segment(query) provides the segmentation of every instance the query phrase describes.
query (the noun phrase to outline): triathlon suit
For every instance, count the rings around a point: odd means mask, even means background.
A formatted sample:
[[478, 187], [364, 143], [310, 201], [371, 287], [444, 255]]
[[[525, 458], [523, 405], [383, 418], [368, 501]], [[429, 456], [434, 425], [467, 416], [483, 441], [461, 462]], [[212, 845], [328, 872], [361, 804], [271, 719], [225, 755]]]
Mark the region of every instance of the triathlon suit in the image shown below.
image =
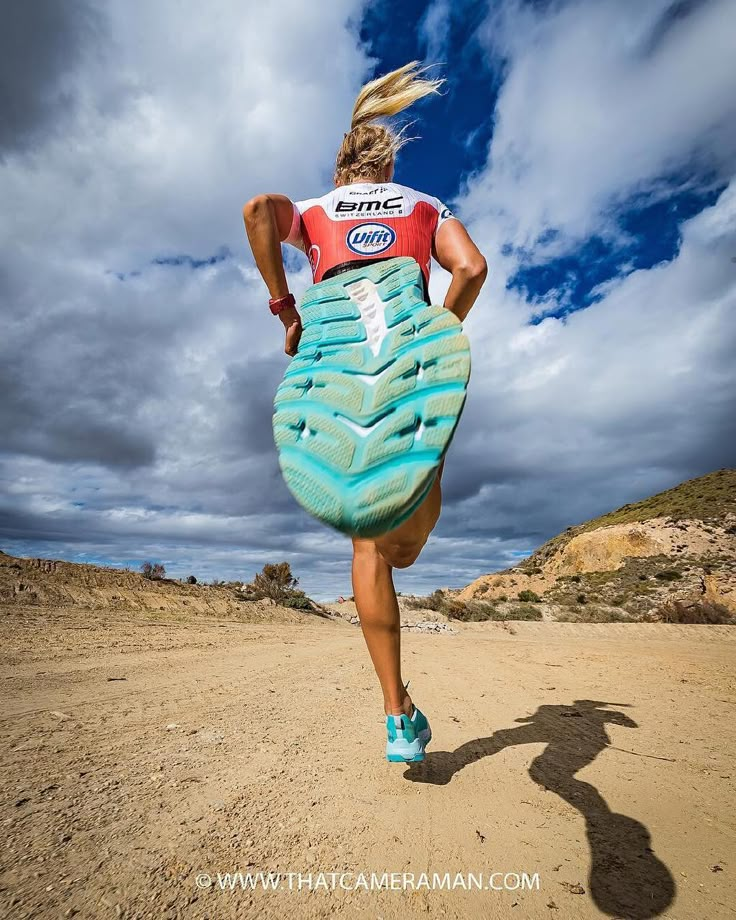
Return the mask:
[[450, 210], [438, 199], [398, 184], [358, 182], [336, 188], [321, 197], [295, 202], [291, 229], [285, 241], [303, 251], [309, 259], [315, 283], [328, 279], [342, 272], [395, 257], [408, 256], [414, 258], [422, 270], [425, 299], [428, 303], [428, 285], [434, 238], [438, 228], [447, 220], [454, 217]]

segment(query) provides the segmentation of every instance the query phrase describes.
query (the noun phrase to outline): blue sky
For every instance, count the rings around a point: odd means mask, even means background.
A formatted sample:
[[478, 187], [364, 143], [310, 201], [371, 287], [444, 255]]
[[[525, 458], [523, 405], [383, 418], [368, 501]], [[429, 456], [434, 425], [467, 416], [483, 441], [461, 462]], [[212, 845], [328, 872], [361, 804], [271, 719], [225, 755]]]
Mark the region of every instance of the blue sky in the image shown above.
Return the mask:
[[[359, 35], [374, 59], [374, 74], [383, 73], [409, 60], [437, 61], [436, 71], [451, 77], [441, 96], [424, 100], [406, 119], [419, 118], [422, 142], [409, 145], [403, 153], [396, 174], [396, 180], [429, 191], [453, 205], [467, 177], [484, 167], [493, 130], [493, 118], [478, 120], [479, 111], [493, 111], [504, 79], [504, 60], [484, 54], [475, 34], [488, 13], [488, 3], [428, 3], [417, 0], [398, 5], [387, 0], [379, 0], [366, 10]], [[615, 205], [615, 217], [627, 238], [613, 240], [591, 235], [565, 256], [540, 263], [534, 260], [534, 252], [522, 253], [522, 264], [507, 284], [523, 291], [530, 302], [541, 301], [552, 291], [565, 290], [566, 302], [529, 320], [536, 323], [548, 315], [560, 317], [588, 306], [595, 297], [598, 286], [625, 273], [673, 259], [680, 245], [679, 224], [715, 202], [727, 184], [717, 175], [703, 175], [701, 163], [683, 163], [678, 174], [662, 177], [662, 187], [630, 196]]]
[[[468, 404], [447, 460], [442, 518], [418, 565], [396, 575], [399, 590], [427, 591], [509, 565], [564, 527], [717, 468], [736, 464], [734, 345], [736, 337], [736, 87], [731, 44], [736, 12], [729, 0], [586, 0], [401, 3], [348, 0], [306, 8], [297, 0], [261, 4], [216, 0], [206, 8], [162, 0], [132, 18], [113, 1], [63, 7], [41, 0], [31, 12], [16, 5], [0, 40], [0, 192], [6, 205], [2, 214], [0, 385], [0, 547], [8, 552], [136, 567], [145, 559], [164, 562], [172, 575], [248, 579], [266, 562], [288, 559], [307, 590], [320, 598], [350, 593], [348, 541], [315, 523], [295, 504], [279, 475], [271, 429], [272, 398], [286, 362], [243, 231], [241, 205], [259, 191], [280, 191], [298, 200], [325, 192], [358, 88], [375, 75], [417, 58], [448, 80], [442, 94], [406, 113], [420, 138], [402, 150], [395, 178], [451, 203], [488, 259], [491, 274], [466, 324], [474, 357]], [[292, 251], [286, 264], [295, 295], [310, 284], [306, 261]], [[430, 291], [439, 303], [450, 279], [435, 266]]]
[[492, 130], [492, 119], [478, 120], [478, 111], [490, 112], [494, 107], [500, 81], [488, 68], [488, 60], [473, 36], [486, 11], [484, 4], [470, 3], [463, 6], [461, 15], [451, 17], [440, 10], [442, 21], [436, 23], [440, 41], [432, 41], [430, 30], [433, 24], [432, 10], [438, 6], [413, 0], [400, 4], [381, 0], [367, 6], [361, 25], [360, 36], [374, 61], [374, 75], [386, 72], [412, 60], [425, 61], [434, 65], [429, 74], [451, 78], [442, 90], [442, 95], [424, 100], [406, 114], [406, 121], [416, 120], [416, 130], [422, 141], [407, 145], [397, 165], [396, 181], [426, 190], [449, 203], [458, 195], [464, 176], [483, 166]]

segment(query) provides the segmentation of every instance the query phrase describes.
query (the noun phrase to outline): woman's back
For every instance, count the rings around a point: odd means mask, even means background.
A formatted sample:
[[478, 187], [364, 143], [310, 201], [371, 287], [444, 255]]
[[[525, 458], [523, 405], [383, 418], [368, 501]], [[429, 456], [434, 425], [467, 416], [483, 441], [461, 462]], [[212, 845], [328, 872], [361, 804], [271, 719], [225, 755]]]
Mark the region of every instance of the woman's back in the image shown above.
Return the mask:
[[286, 241], [307, 254], [312, 268], [314, 283], [318, 282], [344, 267], [357, 267], [362, 261], [407, 256], [414, 259], [421, 267], [426, 285], [429, 279], [433, 240], [439, 227], [454, 215], [439, 199], [394, 182], [377, 183], [361, 181], [338, 186], [322, 197], [295, 202], [291, 229]]

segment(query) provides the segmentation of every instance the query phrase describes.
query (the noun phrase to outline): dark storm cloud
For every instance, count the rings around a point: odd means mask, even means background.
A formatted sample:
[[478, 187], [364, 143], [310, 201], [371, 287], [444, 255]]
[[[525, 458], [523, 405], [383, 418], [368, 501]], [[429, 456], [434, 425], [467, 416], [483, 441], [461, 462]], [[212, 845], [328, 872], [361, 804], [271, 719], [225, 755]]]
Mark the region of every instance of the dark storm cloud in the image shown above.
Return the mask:
[[63, 462], [94, 462], [115, 467], [135, 467], [153, 462], [155, 451], [150, 425], [141, 416], [142, 404], [163, 386], [162, 373], [167, 361], [161, 361], [155, 318], [145, 325], [130, 321], [140, 307], [122, 300], [129, 309], [97, 313], [98, 306], [110, 302], [109, 292], [101, 281], [70, 301], [68, 286], [77, 283], [73, 277], [64, 277], [60, 288], [58, 274], [45, 283], [37, 282], [33, 260], [24, 261], [21, 252], [8, 251], [4, 257], [14, 262], [12, 273], [8, 268], [2, 275], [10, 291], [21, 284], [18, 275], [27, 272], [25, 295], [6, 301], [4, 335], [0, 343], [0, 389], [4, 395], [0, 405], [0, 443], [5, 450]]
[[654, 53], [662, 42], [670, 36], [679, 28], [686, 27], [686, 23], [699, 9], [712, 5], [712, 0], [673, 0], [665, 9], [660, 16], [654, 23], [644, 46], [644, 50], [646, 54]]
[[67, 79], [77, 65], [86, 47], [93, 42], [104, 42], [105, 34], [102, 17], [86, 0], [34, 0], [26, 3], [20, 0], [3, 4], [0, 14], [0, 159], [5, 152], [27, 149], [42, 134], [59, 125], [73, 109], [76, 101], [74, 88]]
[[13, 552], [7, 548], [16, 542], [33, 541], [62, 541], [73, 545], [91, 540], [104, 543], [109, 539], [109, 534], [100, 528], [85, 526], [83, 530], [79, 527], [79, 518], [66, 515], [51, 515], [47, 513], [38, 513], [27, 510], [22, 510], [7, 505], [0, 507], [0, 548], [7, 552]]
[[236, 365], [227, 368], [220, 390], [222, 400], [223, 426], [227, 431], [232, 449], [242, 451], [243, 455], [274, 455], [274, 442], [272, 424], [274, 395], [286, 368], [286, 362], [277, 354], [267, 357], [251, 357]]

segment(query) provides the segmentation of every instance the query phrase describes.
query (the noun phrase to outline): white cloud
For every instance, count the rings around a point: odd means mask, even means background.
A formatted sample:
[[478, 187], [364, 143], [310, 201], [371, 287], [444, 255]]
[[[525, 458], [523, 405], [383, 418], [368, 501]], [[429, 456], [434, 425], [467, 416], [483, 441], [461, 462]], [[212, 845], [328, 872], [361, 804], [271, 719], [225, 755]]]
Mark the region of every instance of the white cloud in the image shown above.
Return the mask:
[[419, 25], [419, 35], [426, 48], [426, 58], [431, 63], [436, 63], [445, 60], [447, 52], [447, 44], [450, 36], [451, 16], [452, 12], [449, 0], [433, 0], [428, 5]]
[[[725, 189], [716, 203], [680, 226], [682, 244], [673, 261], [614, 278], [601, 287], [599, 302], [566, 318], [527, 325], [539, 308], [506, 284], [520, 265], [520, 254], [502, 251], [506, 242], [528, 247], [554, 229], [560, 234], [526, 257], [540, 262], [573, 247], [592, 233], [617, 233], [610, 208], [635, 192], [654, 187], [657, 196], [674, 190], [662, 182], [664, 172], [677, 172], [696, 183], [706, 162], [717, 169], [722, 183], [733, 176], [734, 121], [728, 121], [735, 99], [733, 70], [724, 53], [724, 34], [733, 18], [733, 7], [716, 2], [690, 5], [690, 15], [681, 21], [665, 15], [672, 4], [625, 5], [603, 2], [553, 5], [548, 14], [514, 4], [488, 22], [501, 28], [492, 38], [506, 53], [508, 71], [498, 99], [498, 119], [486, 166], [473, 178], [458, 209], [491, 265], [491, 277], [466, 324], [473, 346], [473, 370], [468, 406], [446, 469], [447, 491], [457, 500], [444, 517], [448, 527], [475, 532], [520, 533], [536, 520], [546, 533], [736, 460], [736, 320], [736, 179]], [[568, 291], [563, 288], [548, 293], [549, 308], [565, 303]]]
[[468, 213], [479, 216], [491, 207], [496, 225], [495, 247], [508, 242], [531, 250], [529, 258], [536, 262], [560, 253], [593, 234], [616, 234], [612, 210], [633, 194], [649, 190], [668, 174], [713, 174], [729, 178], [736, 153], [736, 70], [733, 65], [733, 35], [736, 28], [736, 6], [727, 0], [689, 4], [689, 14], [673, 17], [674, 4], [668, 0], [636, 4], [607, 0], [577, 1], [551, 5], [546, 13], [516, 2], [495, 7], [479, 34], [488, 51], [506, 58], [507, 71], [496, 109], [496, 121], [489, 153], [489, 168], [469, 184]]

